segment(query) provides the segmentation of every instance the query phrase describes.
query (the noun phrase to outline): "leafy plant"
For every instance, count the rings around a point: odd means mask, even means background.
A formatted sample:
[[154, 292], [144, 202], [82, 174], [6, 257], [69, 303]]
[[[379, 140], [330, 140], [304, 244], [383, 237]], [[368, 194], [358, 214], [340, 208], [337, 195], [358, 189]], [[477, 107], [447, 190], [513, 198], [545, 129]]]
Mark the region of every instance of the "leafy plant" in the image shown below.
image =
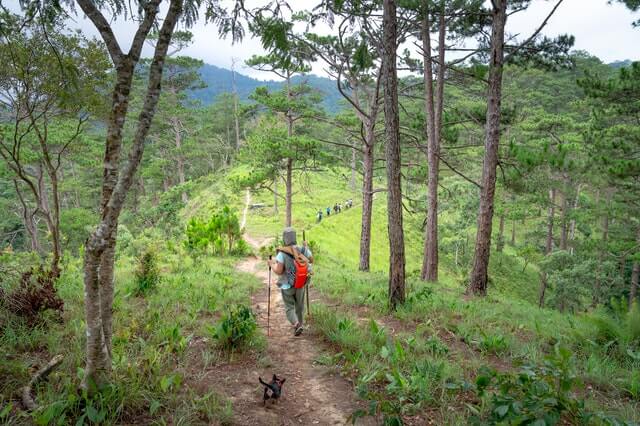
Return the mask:
[[481, 336], [482, 336], [478, 344], [481, 351], [488, 353], [501, 354], [507, 351], [509, 346], [507, 341], [504, 335], [498, 334], [487, 334], [482, 331]]
[[590, 420], [599, 419], [601, 424], [625, 424], [616, 419], [608, 417], [601, 413], [592, 413], [585, 409], [584, 402], [573, 394], [572, 390], [578, 383], [574, 368], [575, 360], [573, 354], [566, 348], [556, 345], [553, 354], [547, 357], [541, 365], [526, 365], [517, 373], [498, 373], [493, 369], [485, 367], [481, 368], [475, 382], [476, 396], [489, 403], [485, 408], [469, 406], [472, 413], [471, 420], [472, 424], [509, 424], [554, 425], [560, 423], [564, 417], [577, 419], [583, 424], [589, 424]]
[[215, 328], [210, 329], [212, 336], [216, 339], [219, 345], [225, 349], [229, 350], [238, 348], [249, 341], [253, 336], [256, 330], [257, 326], [255, 315], [249, 307], [242, 305], [236, 305], [225, 312]]
[[147, 248], [138, 259], [137, 267], [134, 276], [135, 287], [133, 293], [137, 296], [144, 296], [154, 289], [160, 281], [161, 277], [157, 263], [157, 256], [154, 250], [150, 248]]
[[187, 239], [185, 243], [186, 248], [195, 254], [204, 253], [210, 248], [214, 254], [223, 256], [227, 254], [234, 255], [242, 255], [249, 251], [248, 245], [241, 239], [242, 232], [236, 212], [232, 210], [229, 206], [225, 205], [220, 210], [213, 214], [207, 222], [201, 220], [196, 218], [191, 218], [187, 225], [186, 232]]
[[626, 359], [632, 361], [638, 361], [640, 358], [640, 308], [636, 302], [627, 308], [626, 302], [623, 300], [612, 299], [610, 312], [600, 311], [594, 313], [588, 317], [588, 321], [594, 326], [594, 333], [589, 337], [597, 347], [603, 347], [608, 354], [614, 355], [619, 359]]
[[35, 326], [42, 318], [42, 314], [46, 311], [51, 310], [60, 314], [64, 309], [64, 303], [57, 293], [55, 285], [56, 276], [50, 271], [46, 271], [41, 267], [37, 269], [31, 269], [21, 274], [20, 278], [20, 282], [17, 288], [5, 294], [4, 290], [0, 286], [0, 303], [10, 312], [25, 319], [28, 325]]

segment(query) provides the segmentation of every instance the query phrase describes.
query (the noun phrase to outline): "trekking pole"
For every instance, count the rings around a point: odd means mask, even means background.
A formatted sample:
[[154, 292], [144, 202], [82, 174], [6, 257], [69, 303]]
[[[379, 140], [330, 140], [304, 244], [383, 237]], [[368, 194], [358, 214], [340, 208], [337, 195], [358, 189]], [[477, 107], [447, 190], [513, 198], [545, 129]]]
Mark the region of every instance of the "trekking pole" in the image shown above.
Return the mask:
[[[306, 291], [306, 297], [307, 313], [307, 317], [310, 318], [311, 318], [310, 304], [309, 301], [309, 294], [310, 282], [311, 278], [309, 276], [307, 280]], [[306, 239], [305, 230], [303, 230], [303, 241], [306, 242]]]
[[273, 256], [269, 255], [268, 282], [268, 316], [267, 321], [268, 337], [270, 337], [270, 299], [271, 279], [271, 261], [272, 257]]

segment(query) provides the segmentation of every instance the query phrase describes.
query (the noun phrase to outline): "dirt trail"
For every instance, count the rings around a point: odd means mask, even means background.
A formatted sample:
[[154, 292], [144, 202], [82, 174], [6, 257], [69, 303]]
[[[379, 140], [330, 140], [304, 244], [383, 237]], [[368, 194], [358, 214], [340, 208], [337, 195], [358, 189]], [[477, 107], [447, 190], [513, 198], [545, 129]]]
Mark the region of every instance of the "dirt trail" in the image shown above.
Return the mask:
[[[319, 336], [313, 333], [312, 327], [307, 327], [301, 336], [294, 336], [292, 326], [287, 322], [280, 292], [275, 284], [277, 275], [271, 274], [271, 301], [270, 334], [267, 338], [268, 345], [261, 365], [254, 364], [237, 366], [224, 373], [224, 387], [234, 390], [228, 393], [234, 407], [234, 424], [249, 425], [340, 425], [347, 424], [348, 417], [356, 410], [365, 407], [364, 402], [358, 401], [351, 383], [337, 374], [337, 370], [316, 363], [315, 360], [321, 355], [324, 344]], [[236, 266], [238, 270], [253, 274], [259, 278], [265, 285], [252, 296], [252, 308], [256, 314], [260, 330], [267, 334], [268, 280], [268, 270], [266, 262], [256, 257], [249, 257]], [[283, 395], [277, 404], [262, 405], [263, 388], [258, 382], [258, 377], [270, 379], [273, 373], [286, 378]], [[246, 240], [255, 250], [267, 243], [267, 239], [260, 239], [245, 235]], [[372, 419], [359, 420], [357, 424], [370, 425], [376, 424]], [[247, 207], [251, 201], [249, 193], [246, 198]], [[246, 223], [246, 210], [242, 223]]]
[[[237, 378], [243, 382], [238, 385], [244, 390], [232, 397], [236, 419], [242, 424], [285, 425], [303, 424], [308, 425], [346, 425], [348, 416], [363, 405], [357, 403], [352, 384], [327, 367], [315, 363], [316, 358], [321, 354], [323, 343], [308, 329], [299, 337], [293, 336], [293, 329], [286, 319], [282, 300], [273, 275], [271, 287], [271, 308], [270, 335], [268, 339], [267, 356], [270, 362], [269, 366], [248, 368]], [[266, 333], [267, 317], [267, 289], [268, 275], [265, 262], [253, 257], [245, 260], [237, 266], [239, 270], [253, 274], [259, 277], [265, 285], [264, 289], [252, 297], [252, 305], [261, 329]], [[273, 373], [286, 378], [283, 397], [276, 405], [267, 404], [267, 408], [262, 407], [261, 396], [262, 389], [257, 382], [258, 375], [264, 378], [270, 377]]]

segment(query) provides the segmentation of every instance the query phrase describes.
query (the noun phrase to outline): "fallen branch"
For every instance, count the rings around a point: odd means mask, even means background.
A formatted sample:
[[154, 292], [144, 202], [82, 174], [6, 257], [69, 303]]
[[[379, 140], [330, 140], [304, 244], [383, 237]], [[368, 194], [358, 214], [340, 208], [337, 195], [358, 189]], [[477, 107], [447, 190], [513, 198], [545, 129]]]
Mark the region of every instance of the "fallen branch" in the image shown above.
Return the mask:
[[24, 406], [28, 411], [32, 411], [36, 409], [37, 405], [35, 401], [32, 396], [32, 390], [35, 385], [39, 382], [47, 377], [55, 367], [57, 367], [63, 360], [63, 355], [55, 355], [48, 364], [36, 372], [36, 373], [31, 379], [27, 386], [23, 387], [22, 392], [22, 402]]

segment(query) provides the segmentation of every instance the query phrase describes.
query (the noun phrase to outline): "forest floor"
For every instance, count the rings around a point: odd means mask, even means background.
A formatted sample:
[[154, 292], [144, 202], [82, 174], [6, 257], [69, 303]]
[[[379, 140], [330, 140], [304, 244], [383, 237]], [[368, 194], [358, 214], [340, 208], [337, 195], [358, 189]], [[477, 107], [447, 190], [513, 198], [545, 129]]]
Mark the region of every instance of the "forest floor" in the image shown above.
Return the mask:
[[[264, 285], [261, 290], [252, 294], [251, 305], [256, 314], [259, 330], [266, 335], [267, 345], [260, 362], [232, 363], [216, 369], [218, 374], [210, 379], [215, 387], [230, 399], [233, 407], [233, 424], [250, 425], [327, 425], [348, 424], [350, 415], [356, 410], [365, 408], [363, 401], [358, 401], [351, 382], [329, 367], [315, 362], [327, 347], [320, 334], [314, 333], [308, 325], [301, 336], [294, 336], [293, 328], [286, 319], [284, 303], [275, 282], [276, 276], [272, 274], [270, 283], [266, 262], [252, 255], [235, 266], [239, 271], [254, 274]], [[274, 374], [285, 379], [282, 396], [277, 403], [268, 402], [264, 406], [262, 400], [263, 386], [258, 383], [258, 376], [269, 382]], [[268, 239], [256, 238], [245, 234], [245, 240], [256, 250], [268, 243]], [[251, 200], [248, 194], [242, 222], [246, 222], [246, 213]], [[359, 419], [358, 424], [376, 424], [372, 419]], [[267, 284], [271, 286], [270, 301]], [[270, 320], [268, 316], [270, 302]]]

